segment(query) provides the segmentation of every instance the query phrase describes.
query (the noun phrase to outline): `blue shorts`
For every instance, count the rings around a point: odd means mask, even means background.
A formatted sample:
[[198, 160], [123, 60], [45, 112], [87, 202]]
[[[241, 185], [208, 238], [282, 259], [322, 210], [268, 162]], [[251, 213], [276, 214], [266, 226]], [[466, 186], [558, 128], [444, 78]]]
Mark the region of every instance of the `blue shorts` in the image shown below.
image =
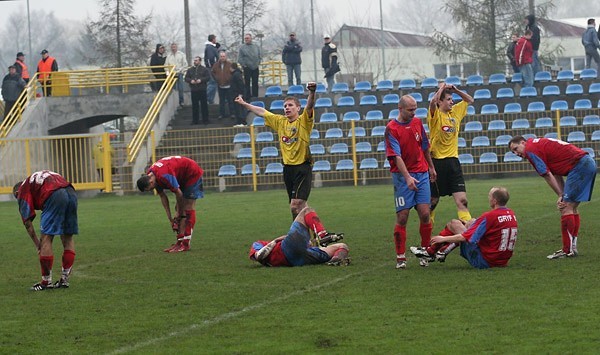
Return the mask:
[[467, 260], [473, 267], [480, 269], [485, 269], [489, 268], [489, 264], [487, 262], [483, 257], [479, 248], [477, 244], [466, 242], [462, 242], [460, 245], [460, 252], [461, 256]]
[[310, 236], [309, 229], [300, 223], [295, 221], [294, 220], [287, 235], [283, 240], [281, 244], [281, 248], [290, 265], [295, 266], [299, 266], [311, 264], [321, 264], [330, 260], [330, 256], [325, 252], [319, 248], [310, 246]]
[[203, 198], [203, 184], [202, 177], [200, 177], [194, 184], [186, 187], [182, 187], [182, 193], [184, 198], [189, 199], [194, 199]]
[[573, 169], [568, 174], [565, 182], [563, 196], [563, 201], [568, 202], [577, 202], [590, 201], [595, 181], [597, 168], [594, 159], [589, 155], [584, 155], [579, 161]]
[[394, 188], [394, 193], [396, 212], [411, 208], [418, 204], [430, 204], [431, 200], [430, 185], [429, 175], [428, 171], [423, 173], [410, 173], [410, 175], [418, 181], [416, 185], [418, 189], [417, 191], [410, 190], [407, 185], [404, 177], [399, 173], [392, 173]]
[[72, 186], [55, 190], [46, 200], [42, 209], [40, 227], [42, 233], [48, 235], [59, 235], [68, 234], [66, 235], [78, 234], [77, 207], [77, 196]]

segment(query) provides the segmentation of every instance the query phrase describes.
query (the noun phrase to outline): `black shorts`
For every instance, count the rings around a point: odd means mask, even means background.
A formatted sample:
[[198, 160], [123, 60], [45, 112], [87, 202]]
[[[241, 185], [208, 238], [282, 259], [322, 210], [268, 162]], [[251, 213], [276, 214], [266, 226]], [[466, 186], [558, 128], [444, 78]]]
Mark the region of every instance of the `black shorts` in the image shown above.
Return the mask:
[[431, 197], [449, 196], [457, 192], [466, 192], [465, 183], [460, 163], [458, 158], [451, 157], [453, 158], [436, 159], [432, 159], [437, 174], [437, 178], [436, 182], [431, 184]]
[[290, 202], [293, 199], [299, 199], [307, 201], [310, 194], [312, 182], [312, 166], [308, 161], [299, 165], [284, 165], [283, 173], [284, 181]]

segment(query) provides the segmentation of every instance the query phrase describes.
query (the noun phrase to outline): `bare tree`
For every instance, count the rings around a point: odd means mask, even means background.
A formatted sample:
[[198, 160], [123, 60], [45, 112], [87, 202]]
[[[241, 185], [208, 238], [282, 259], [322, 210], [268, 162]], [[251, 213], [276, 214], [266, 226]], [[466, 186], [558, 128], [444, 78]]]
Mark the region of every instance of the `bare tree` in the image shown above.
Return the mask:
[[231, 31], [229, 36], [224, 37], [222, 43], [226, 44], [231, 52], [236, 53], [238, 48], [243, 42], [244, 33], [263, 33], [260, 21], [267, 9], [266, 4], [264, 0], [227, 0], [221, 10], [222, 13], [228, 21]]

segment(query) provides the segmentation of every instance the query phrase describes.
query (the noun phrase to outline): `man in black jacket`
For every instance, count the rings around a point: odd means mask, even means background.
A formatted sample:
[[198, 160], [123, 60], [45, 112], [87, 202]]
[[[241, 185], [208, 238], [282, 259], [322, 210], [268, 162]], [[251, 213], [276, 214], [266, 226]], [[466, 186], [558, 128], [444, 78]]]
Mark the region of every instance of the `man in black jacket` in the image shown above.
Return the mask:
[[282, 53], [282, 62], [286, 65], [288, 78], [288, 87], [293, 85], [293, 78], [294, 72], [296, 77], [296, 85], [301, 85], [301, 53], [303, 49], [301, 43], [297, 40], [296, 35], [293, 31], [289, 36], [289, 40], [284, 47]]
[[511, 37], [511, 42], [508, 46], [507, 48], [506, 55], [507, 56], [515, 74], [519, 72], [519, 68], [515, 60], [515, 50], [516, 44], [519, 38], [518, 34], [517, 33], [513, 33]]
[[[218, 60], [219, 58], [219, 53], [220, 44], [216, 41], [217, 37], [213, 34], [210, 34], [206, 43], [205, 42], [204, 61], [205, 67], [209, 69], [209, 71]], [[216, 81], [211, 72], [211, 77], [208, 83], [207, 88], [207, 99], [209, 104], [214, 104], [214, 98], [216, 94], [218, 86]]]
[[25, 82], [17, 72], [15, 66], [12, 65], [8, 67], [10, 72], [3, 78], [2, 87], [2, 96], [5, 102], [4, 115], [4, 119], [7, 116], [19, 97], [26, 84]]
[[541, 61], [540, 61], [538, 53], [540, 45], [540, 29], [537, 24], [535, 16], [533, 14], [526, 16], [524, 21], [526, 24], [525, 30], [532, 30], [532, 36], [531, 41], [533, 49], [533, 64], [532, 62], [534, 76], [537, 72], [542, 71]]
[[[150, 66], [165, 66], [166, 57], [164, 54], [165, 50], [164, 46], [161, 44], [157, 44], [156, 47], [155, 52], [151, 55], [149, 63]], [[150, 68], [154, 75], [157, 80], [150, 83], [152, 90], [156, 92], [160, 90], [166, 78], [166, 74], [164, 68]]]
[[324, 37], [324, 45], [322, 48], [322, 66], [325, 72], [325, 76], [327, 83], [327, 91], [330, 92], [335, 82], [335, 74], [340, 71], [338, 63], [337, 49], [336, 45], [331, 42], [331, 37], [327, 33]]
[[184, 80], [190, 85], [191, 98], [192, 104], [192, 124], [199, 124], [199, 108], [201, 108], [202, 116], [202, 124], [209, 124], [208, 113], [207, 90], [207, 85], [211, 77], [209, 70], [201, 65], [201, 57], [195, 56], [193, 62], [193, 66], [186, 71], [185, 78]]

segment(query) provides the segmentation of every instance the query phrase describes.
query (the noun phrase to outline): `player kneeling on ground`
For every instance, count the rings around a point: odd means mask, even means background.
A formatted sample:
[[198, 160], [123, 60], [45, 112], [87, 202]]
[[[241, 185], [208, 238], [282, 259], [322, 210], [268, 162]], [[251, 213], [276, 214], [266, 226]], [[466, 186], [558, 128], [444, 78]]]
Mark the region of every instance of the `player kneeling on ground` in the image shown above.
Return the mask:
[[413, 247], [409, 249], [419, 258], [424, 258], [430, 261], [444, 261], [447, 254], [459, 243], [461, 255], [475, 268], [483, 269], [493, 267], [502, 267], [507, 266], [509, 260], [512, 256], [517, 236], [517, 221], [513, 211], [505, 206], [510, 198], [507, 189], [502, 187], [493, 187], [488, 194], [489, 203], [492, 210], [486, 212], [473, 222], [469, 221], [465, 224], [459, 220], [452, 220], [440, 234], [431, 238], [432, 245], [426, 248]]
[[[325, 263], [336, 266], [341, 265], [348, 265], [350, 261], [348, 257], [348, 246], [344, 243], [333, 243], [343, 239], [343, 234], [328, 233], [321, 223], [319, 218], [314, 210], [307, 205], [298, 215], [293, 222], [287, 235], [281, 236], [271, 241], [257, 241], [252, 244], [249, 255], [250, 259], [258, 262], [266, 266], [300, 266], [314, 264], [321, 264]], [[310, 233], [311, 229], [317, 235], [316, 239], [321, 247], [315, 247], [311, 246], [310, 241], [311, 237]]]
[[[26, 229], [38, 252], [42, 276], [42, 280], [31, 287], [32, 292], [55, 288], [69, 288], [69, 277], [75, 257], [73, 235], [78, 233], [77, 208], [77, 198], [73, 186], [62, 176], [52, 171], [44, 170], [35, 173], [13, 186], [13, 194], [18, 201], [19, 211]], [[54, 235], [60, 235], [64, 250], [62, 257], [62, 272], [60, 280], [52, 285], [52, 270], [54, 258], [52, 247]], [[40, 226], [41, 237], [38, 239], [32, 222], [36, 216], [35, 210], [42, 210]]]

